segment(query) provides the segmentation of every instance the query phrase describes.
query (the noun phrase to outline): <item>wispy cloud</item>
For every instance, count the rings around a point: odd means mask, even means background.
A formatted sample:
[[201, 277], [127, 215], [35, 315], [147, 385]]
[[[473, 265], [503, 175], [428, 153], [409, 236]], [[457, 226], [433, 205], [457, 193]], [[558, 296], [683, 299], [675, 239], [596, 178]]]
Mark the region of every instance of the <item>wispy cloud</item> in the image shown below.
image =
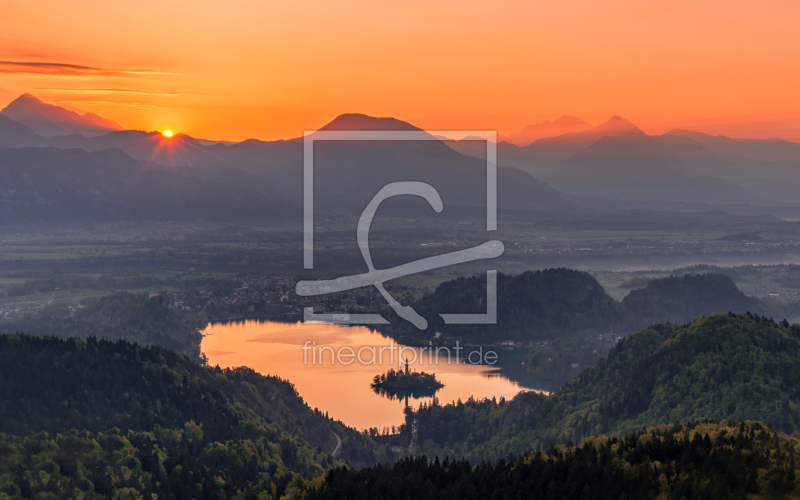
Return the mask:
[[53, 62], [0, 61], [0, 73], [11, 74], [42, 74], [62, 76], [98, 76], [115, 77], [139, 75], [161, 75], [174, 74], [169, 72], [134, 69], [123, 69], [105, 68]]
[[179, 96], [184, 94], [184, 92], [170, 92], [149, 90], [137, 89], [103, 88], [70, 88], [48, 87], [35, 87], [34, 90], [59, 91], [72, 92], [82, 94], [130, 94], [141, 95], [164, 96]]
[[[165, 107], [160, 105], [152, 103], [136, 102], [125, 102], [105, 100], [87, 99], [75, 99], [63, 98], [58, 100], [61, 102], [69, 102], [84, 103], [97, 104], [118, 105], [122, 106], [145, 107]], [[174, 106], [170, 106], [171, 109]]]

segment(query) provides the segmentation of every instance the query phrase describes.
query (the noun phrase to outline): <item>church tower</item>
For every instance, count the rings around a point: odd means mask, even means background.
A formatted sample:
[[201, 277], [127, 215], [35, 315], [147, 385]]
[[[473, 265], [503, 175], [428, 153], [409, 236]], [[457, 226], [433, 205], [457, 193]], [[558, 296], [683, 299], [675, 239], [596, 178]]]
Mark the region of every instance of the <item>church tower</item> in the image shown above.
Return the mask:
[[405, 370], [405, 375], [408, 376], [409, 374], [408, 360], [406, 357]]

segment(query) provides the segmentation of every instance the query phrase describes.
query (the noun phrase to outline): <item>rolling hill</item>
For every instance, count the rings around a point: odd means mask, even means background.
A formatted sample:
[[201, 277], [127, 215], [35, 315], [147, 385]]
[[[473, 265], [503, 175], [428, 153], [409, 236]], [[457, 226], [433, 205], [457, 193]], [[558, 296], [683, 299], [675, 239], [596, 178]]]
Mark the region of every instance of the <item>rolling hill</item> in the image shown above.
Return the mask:
[[629, 323], [635, 328], [662, 322], [687, 323], [702, 316], [719, 312], [750, 312], [764, 315], [766, 307], [759, 299], [746, 296], [727, 275], [707, 273], [703, 274], [665, 277], [651, 281], [643, 288], [632, 290], [622, 301], [622, 306], [626, 313]]
[[[709, 419], [758, 420], [787, 433], [800, 429], [800, 403], [796, 389], [800, 376], [795, 360], [800, 353], [800, 325], [777, 324], [765, 318], [749, 314], [720, 313], [702, 318], [685, 325], [659, 324], [637, 332], [622, 340], [598, 363], [553, 394], [522, 393], [509, 402], [474, 402], [423, 407], [406, 418], [417, 421], [418, 440], [430, 439], [439, 445], [466, 440], [464, 456], [473, 459], [488, 459], [548, 446], [553, 443], [578, 442], [585, 437], [606, 434], [622, 435], [642, 428], [675, 422]], [[454, 434], [453, 421], [465, 423]]]
[[495, 343], [505, 340], [546, 340], [589, 330], [594, 334], [611, 330], [621, 325], [622, 311], [620, 304], [607, 295], [600, 284], [589, 273], [565, 269], [549, 269], [540, 271], [528, 271], [518, 275], [498, 273], [497, 300], [497, 325], [445, 325], [438, 314], [471, 313], [485, 312], [486, 276], [463, 277], [440, 284], [434, 293], [410, 304], [416, 311], [428, 320], [429, 325], [427, 331], [421, 331], [387, 311], [386, 318], [392, 322], [391, 330], [411, 337], [418, 336], [427, 340], [434, 331], [440, 331], [446, 336], [457, 336], [472, 342]]
[[720, 312], [748, 312], [764, 314], [766, 307], [761, 301], [743, 294], [728, 276], [720, 274], [689, 274], [656, 279], [643, 288], [634, 290], [619, 303], [613, 300], [592, 275], [586, 272], [560, 268], [526, 272], [516, 275], [498, 273], [497, 304], [497, 325], [444, 325], [438, 313], [485, 313], [486, 276], [463, 277], [441, 283], [434, 292], [410, 304], [417, 312], [428, 320], [428, 330], [421, 331], [397, 317], [387, 307], [386, 316], [392, 323], [390, 331], [427, 340], [431, 331], [439, 331], [446, 335], [460, 337], [471, 342], [498, 343], [504, 340], [533, 341], [551, 340], [573, 336], [594, 337], [599, 333], [630, 332], [658, 322], [687, 322], [699, 317]]
[[[0, 398], [0, 448], [2, 452], [0, 487], [5, 495], [32, 491], [67, 498], [142, 497], [157, 494], [159, 498], [194, 498], [197, 491], [201, 498], [229, 498], [258, 490], [272, 491], [273, 499], [281, 495], [296, 476], [314, 477], [333, 464], [370, 465], [386, 458], [385, 451], [367, 437], [308, 407], [291, 384], [277, 377], [262, 376], [247, 368], [228, 370], [201, 366], [174, 352], [156, 347], [143, 348], [123, 341], [60, 339], [20, 335], [0, 337]], [[336, 432], [344, 443], [337, 457], [330, 456], [337, 443]], [[23, 460], [8, 468], [14, 457]]]

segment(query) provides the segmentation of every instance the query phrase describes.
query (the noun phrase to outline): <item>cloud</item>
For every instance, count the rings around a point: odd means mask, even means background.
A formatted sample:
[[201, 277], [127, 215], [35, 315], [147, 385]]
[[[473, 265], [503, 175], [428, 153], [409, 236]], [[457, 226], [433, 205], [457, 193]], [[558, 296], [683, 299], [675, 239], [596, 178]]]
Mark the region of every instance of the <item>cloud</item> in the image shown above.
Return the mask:
[[[141, 107], [166, 107], [154, 103], [136, 102], [126, 102], [107, 100], [101, 100], [86, 98], [71, 98], [67, 96], [62, 96], [57, 98], [58, 102], [74, 102], [78, 103], [101, 104], [106, 104]], [[175, 106], [170, 106], [168, 107], [172, 108]]]
[[185, 94], [182, 92], [169, 92], [136, 89], [104, 88], [69, 88], [47, 87], [35, 87], [34, 90], [61, 91], [89, 94], [140, 94], [156, 96], [179, 96]]
[[130, 70], [96, 67], [62, 63], [44, 62], [0, 61], [0, 73], [11, 74], [43, 74], [61, 76], [98, 76], [115, 77], [141, 75], [165, 75], [174, 73], [166, 72], [134, 69]]

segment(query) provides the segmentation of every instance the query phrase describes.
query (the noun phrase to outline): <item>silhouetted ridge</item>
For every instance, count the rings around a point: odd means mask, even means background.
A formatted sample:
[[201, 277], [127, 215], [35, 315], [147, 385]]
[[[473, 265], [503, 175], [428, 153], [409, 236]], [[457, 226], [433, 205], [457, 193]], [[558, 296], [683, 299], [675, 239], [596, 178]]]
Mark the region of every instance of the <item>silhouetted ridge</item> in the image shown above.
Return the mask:
[[352, 131], [365, 130], [388, 131], [418, 131], [423, 130], [406, 122], [390, 117], [372, 117], [364, 114], [354, 113], [350, 113], [340, 115], [319, 130], [332, 131]]
[[80, 114], [53, 104], [46, 103], [29, 93], [25, 93], [7, 105], [0, 113], [27, 126], [39, 135], [46, 136], [54, 136], [76, 134], [80, 134], [88, 136], [95, 136], [111, 131], [123, 129], [120, 125], [115, 122], [91, 113]]

